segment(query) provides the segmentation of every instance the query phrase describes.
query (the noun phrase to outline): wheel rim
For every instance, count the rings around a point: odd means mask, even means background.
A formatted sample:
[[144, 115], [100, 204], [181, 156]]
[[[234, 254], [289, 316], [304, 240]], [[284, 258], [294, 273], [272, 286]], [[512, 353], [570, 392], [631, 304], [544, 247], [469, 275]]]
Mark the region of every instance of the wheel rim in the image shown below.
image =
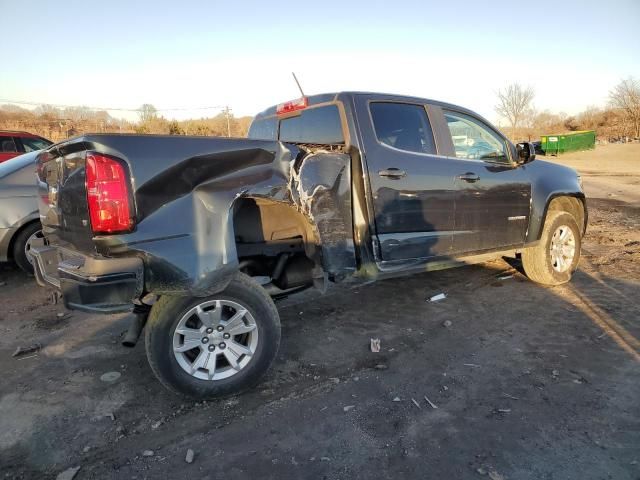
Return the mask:
[[258, 345], [258, 329], [255, 320], [247, 308], [231, 300], [212, 300], [198, 304], [185, 313], [177, 324], [173, 337], [173, 352], [178, 363], [185, 372], [194, 377], [204, 380], [219, 380], [233, 376], [243, 370], [251, 361]]
[[573, 232], [567, 225], [562, 225], [556, 229], [552, 237], [550, 247], [550, 253], [552, 265], [554, 270], [561, 273], [568, 271], [572, 266], [576, 251], [576, 240]]
[[45, 245], [45, 238], [42, 230], [38, 230], [31, 235], [27, 240], [25, 244], [24, 249], [25, 256], [27, 260], [30, 264], [33, 264], [33, 259], [30, 253], [31, 248], [35, 246], [40, 246]]

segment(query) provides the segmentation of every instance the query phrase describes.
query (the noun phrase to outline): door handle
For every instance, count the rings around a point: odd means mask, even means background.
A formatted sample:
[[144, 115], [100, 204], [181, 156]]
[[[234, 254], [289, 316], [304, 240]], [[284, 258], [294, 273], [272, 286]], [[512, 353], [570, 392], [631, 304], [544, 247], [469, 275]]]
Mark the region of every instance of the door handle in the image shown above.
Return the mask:
[[406, 176], [406, 172], [397, 168], [394, 167], [378, 171], [379, 176], [384, 177], [388, 177], [394, 179], [398, 179]]
[[480, 178], [479, 176], [472, 172], [468, 172], [463, 174], [458, 175], [458, 179], [465, 181], [469, 183], [473, 183], [481, 179]]

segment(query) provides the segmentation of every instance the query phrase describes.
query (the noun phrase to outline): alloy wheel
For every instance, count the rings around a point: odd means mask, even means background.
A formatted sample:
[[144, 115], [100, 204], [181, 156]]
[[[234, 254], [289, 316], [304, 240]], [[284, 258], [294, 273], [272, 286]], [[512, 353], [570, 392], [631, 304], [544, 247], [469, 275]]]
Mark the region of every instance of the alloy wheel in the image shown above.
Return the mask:
[[245, 368], [251, 361], [256, 351], [259, 339], [257, 324], [249, 310], [238, 303], [230, 300], [210, 300], [194, 306], [182, 316], [176, 327], [173, 337], [173, 352], [178, 363], [185, 372], [194, 377], [204, 380], [219, 380], [233, 376]]

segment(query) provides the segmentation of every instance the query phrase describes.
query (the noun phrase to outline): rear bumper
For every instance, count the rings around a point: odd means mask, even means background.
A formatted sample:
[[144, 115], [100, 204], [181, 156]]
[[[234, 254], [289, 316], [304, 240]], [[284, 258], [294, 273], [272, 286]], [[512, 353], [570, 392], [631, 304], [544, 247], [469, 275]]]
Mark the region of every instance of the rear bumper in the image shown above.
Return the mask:
[[97, 313], [113, 313], [129, 311], [133, 308], [133, 301], [141, 296], [143, 289], [143, 261], [138, 257], [115, 258], [99, 258], [87, 256], [59, 247], [46, 246], [31, 249], [30, 253], [34, 260], [34, 271], [38, 284], [61, 291], [65, 305], [68, 309]]

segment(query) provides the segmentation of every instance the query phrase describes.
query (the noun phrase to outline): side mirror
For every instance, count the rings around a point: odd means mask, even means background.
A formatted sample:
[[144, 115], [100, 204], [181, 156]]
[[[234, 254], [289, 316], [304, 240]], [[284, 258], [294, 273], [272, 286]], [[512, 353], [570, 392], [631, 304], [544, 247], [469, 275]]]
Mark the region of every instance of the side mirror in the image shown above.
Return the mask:
[[532, 143], [527, 142], [517, 143], [516, 147], [517, 153], [517, 157], [516, 162], [519, 164], [524, 164], [532, 161], [536, 158], [535, 148]]

